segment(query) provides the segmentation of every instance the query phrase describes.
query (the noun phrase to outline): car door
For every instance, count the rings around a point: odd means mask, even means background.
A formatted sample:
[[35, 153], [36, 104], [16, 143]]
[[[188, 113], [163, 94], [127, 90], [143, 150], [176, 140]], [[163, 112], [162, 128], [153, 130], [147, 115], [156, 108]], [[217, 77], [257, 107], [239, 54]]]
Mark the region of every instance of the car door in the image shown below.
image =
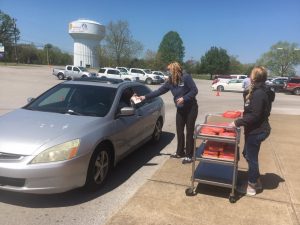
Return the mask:
[[[117, 154], [121, 155], [126, 154], [127, 151], [134, 148], [143, 140], [143, 128], [144, 130], [143, 122], [143, 118], [137, 109], [133, 115], [125, 116], [121, 116], [120, 113], [121, 108], [126, 107], [130, 107], [123, 98], [124, 94], [129, 90], [130, 92], [130, 87], [120, 91], [120, 94], [118, 95], [116, 100], [117, 102], [115, 109], [115, 115], [114, 126], [116, 131], [113, 138], [117, 149], [119, 150]], [[133, 96], [133, 91], [131, 88], [132, 94]]]
[[73, 76], [74, 78], [78, 78], [81, 77], [80, 71], [78, 67], [73, 67]]
[[107, 72], [107, 77], [115, 79], [121, 79], [121, 75], [119, 71], [118, 70], [108, 69]]
[[67, 66], [66, 68], [65, 75], [67, 78], [70, 77], [72, 77], [73, 73], [72, 66]]
[[228, 86], [227, 90], [234, 91], [243, 91], [242, 84], [242, 80], [240, 79], [231, 79], [233, 80], [229, 80], [228, 84], [227, 88]]
[[[153, 98], [155, 99], [146, 100], [136, 105], [136, 113], [140, 116], [140, 120], [142, 123], [143, 127], [142, 136], [143, 134], [143, 139], [146, 139], [150, 137], [153, 133], [156, 122], [159, 116], [159, 105], [155, 102], [157, 102], [157, 98]], [[138, 85], [133, 87], [135, 93], [139, 96], [143, 96], [151, 92], [151, 90], [147, 87], [143, 85]]]
[[131, 71], [132, 75], [133, 73], [134, 75], [139, 77], [139, 80], [145, 81], [145, 74], [142, 70], [138, 69], [132, 69]]

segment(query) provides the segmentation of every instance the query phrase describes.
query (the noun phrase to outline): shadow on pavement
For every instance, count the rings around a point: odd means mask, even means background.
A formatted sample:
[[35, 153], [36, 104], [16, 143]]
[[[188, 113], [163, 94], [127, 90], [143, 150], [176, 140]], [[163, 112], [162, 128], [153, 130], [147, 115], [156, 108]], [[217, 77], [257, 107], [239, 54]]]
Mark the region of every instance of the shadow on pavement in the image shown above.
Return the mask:
[[89, 192], [83, 188], [76, 189], [68, 192], [58, 194], [44, 195], [31, 194], [11, 192], [5, 191], [0, 191], [0, 202], [8, 204], [15, 205], [32, 208], [41, 208], [64, 207], [75, 205], [90, 201], [102, 195], [111, 191], [121, 185], [137, 171], [144, 166], [155, 166], [158, 164], [152, 163], [148, 163], [151, 159], [157, 156], [163, 155], [163, 153], [159, 153], [175, 138], [175, 133], [163, 132], [161, 138], [160, 142], [155, 144], [147, 143], [129, 155], [120, 162], [112, 171], [110, 175], [103, 186], [97, 191], [93, 192]]
[[[202, 194], [209, 195], [216, 197], [225, 198], [229, 198], [230, 192], [231, 194], [231, 189], [223, 187], [216, 186], [205, 184], [199, 183], [196, 188], [195, 192], [198, 194]], [[261, 193], [264, 190], [270, 190], [278, 188], [278, 187], [281, 182], [285, 182], [285, 180], [278, 175], [273, 173], [265, 173], [267, 174], [262, 174], [260, 178], [262, 183], [263, 189], [262, 191], [258, 191], [257, 194]], [[238, 170], [238, 176], [237, 185], [241, 185], [247, 183], [248, 178], [247, 171]], [[235, 190], [235, 195], [236, 201], [237, 201], [245, 195], [241, 194], [236, 191]]]

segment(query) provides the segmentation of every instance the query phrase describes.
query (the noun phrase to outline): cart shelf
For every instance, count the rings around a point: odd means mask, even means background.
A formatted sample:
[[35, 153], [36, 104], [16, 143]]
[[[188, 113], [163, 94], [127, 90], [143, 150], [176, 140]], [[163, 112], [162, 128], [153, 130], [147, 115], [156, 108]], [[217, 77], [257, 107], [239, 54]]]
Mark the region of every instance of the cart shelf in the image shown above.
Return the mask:
[[[224, 187], [232, 189], [228, 200], [232, 203], [235, 202], [235, 189], [236, 185], [239, 151], [240, 133], [240, 129], [227, 126], [223, 123], [221, 126], [210, 118], [213, 117], [218, 122], [224, 122], [224, 120], [228, 123], [228, 119], [222, 118], [222, 114], [210, 114], [206, 115], [204, 123], [195, 125], [194, 138], [194, 146], [195, 146], [192, 164], [192, 168], [191, 187], [185, 190], [187, 195], [194, 195], [195, 191], [194, 182]], [[215, 128], [215, 130], [222, 130], [234, 132], [234, 136], [222, 136], [222, 133], [216, 135], [201, 133], [203, 128]], [[224, 155], [228, 157], [228, 153], [232, 158], [224, 158]], [[221, 147], [211, 146], [213, 142], [216, 146], [221, 145]], [[201, 144], [196, 140], [202, 140]], [[225, 145], [228, 148], [225, 152]]]

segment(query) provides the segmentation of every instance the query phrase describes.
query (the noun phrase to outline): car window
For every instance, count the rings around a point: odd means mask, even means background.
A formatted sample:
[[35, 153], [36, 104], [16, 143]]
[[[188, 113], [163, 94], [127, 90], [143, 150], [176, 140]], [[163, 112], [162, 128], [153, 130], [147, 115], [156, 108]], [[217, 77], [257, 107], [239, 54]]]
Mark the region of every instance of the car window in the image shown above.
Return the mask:
[[112, 70], [110, 69], [106, 72], [109, 74], [115, 75], [119, 75], [120, 74], [118, 70]]
[[78, 71], [79, 72], [80, 71], [76, 66], [75, 68], [74, 66], [73, 71]]
[[39, 105], [42, 106], [49, 105], [55, 103], [64, 102], [67, 97], [67, 95], [70, 91], [70, 87], [64, 87], [66, 88], [62, 88], [52, 94], [47, 98], [42, 101], [41, 101]]
[[72, 70], [72, 66], [67, 66], [67, 70]]
[[125, 89], [124, 89], [120, 97], [117, 110], [119, 112], [121, 108], [125, 107], [129, 107], [133, 106], [131, 102], [131, 97], [135, 94], [134, 90], [130, 87]]
[[105, 73], [106, 69], [99, 69], [99, 73]]
[[297, 79], [291, 78], [289, 82], [292, 83], [300, 83], [300, 79]]
[[142, 70], [134, 69], [132, 69], [133, 74], [134, 73], [145, 74]]
[[[134, 86], [132, 87], [134, 91], [134, 93], [138, 96], [143, 96], [150, 93], [151, 91], [148, 87], [141, 85], [137, 85], [139, 86]], [[137, 108], [139, 108], [143, 106], [143, 105], [148, 103], [154, 101], [154, 99], [149, 99], [151, 100], [146, 100], [134, 106]]]
[[30, 110], [43, 111], [47, 112], [60, 113], [65, 113], [77, 115], [88, 116], [93, 116], [102, 117], [106, 115], [109, 111], [114, 101], [116, 90], [117, 89], [109, 87], [93, 86], [89, 85], [67, 84], [59, 84], [53, 88], [43, 94], [24, 108]]

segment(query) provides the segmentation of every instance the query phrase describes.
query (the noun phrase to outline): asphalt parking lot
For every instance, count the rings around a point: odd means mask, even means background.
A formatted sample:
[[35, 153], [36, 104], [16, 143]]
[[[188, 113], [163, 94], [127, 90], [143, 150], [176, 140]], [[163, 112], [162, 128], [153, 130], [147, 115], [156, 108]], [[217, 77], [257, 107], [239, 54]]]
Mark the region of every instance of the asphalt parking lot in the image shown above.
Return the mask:
[[[127, 202], [137, 191], [163, 164], [175, 150], [176, 146], [175, 127], [175, 107], [174, 107], [171, 94], [169, 92], [162, 97], [166, 106], [166, 119], [163, 130], [164, 131], [161, 143], [155, 146], [146, 145], [122, 161], [113, 172], [112, 176], [108, 181], [106, 186], [97, 192], [92, 194], [77, 190], [62, 194], [46, 196], [40, 195], [26, 195], [0, 191], [0, 217], [1, 225], [10, 224], [103, 224]], [[0, 115], [25, 105], [28, 97], [35, 97], [60, 81], [52, 75], [52, 68], [47, 66], [0, 66]], [[215, 113], [242, 108], [242, 93], [222, 92], [219, 97], [210, 88], [211, 81], [199, 80], [195, 80], [199, 90], [198, 98], [199, 112], [197, 122], [202, 122], [207, 113]], [[272, 114], [277, 114], [300, 115], [299, 96], [296, 96], [283, 93], [277, 93], [273, 107]], [[160, 87], [157, 85], [149, 86], [154, 89]]]

